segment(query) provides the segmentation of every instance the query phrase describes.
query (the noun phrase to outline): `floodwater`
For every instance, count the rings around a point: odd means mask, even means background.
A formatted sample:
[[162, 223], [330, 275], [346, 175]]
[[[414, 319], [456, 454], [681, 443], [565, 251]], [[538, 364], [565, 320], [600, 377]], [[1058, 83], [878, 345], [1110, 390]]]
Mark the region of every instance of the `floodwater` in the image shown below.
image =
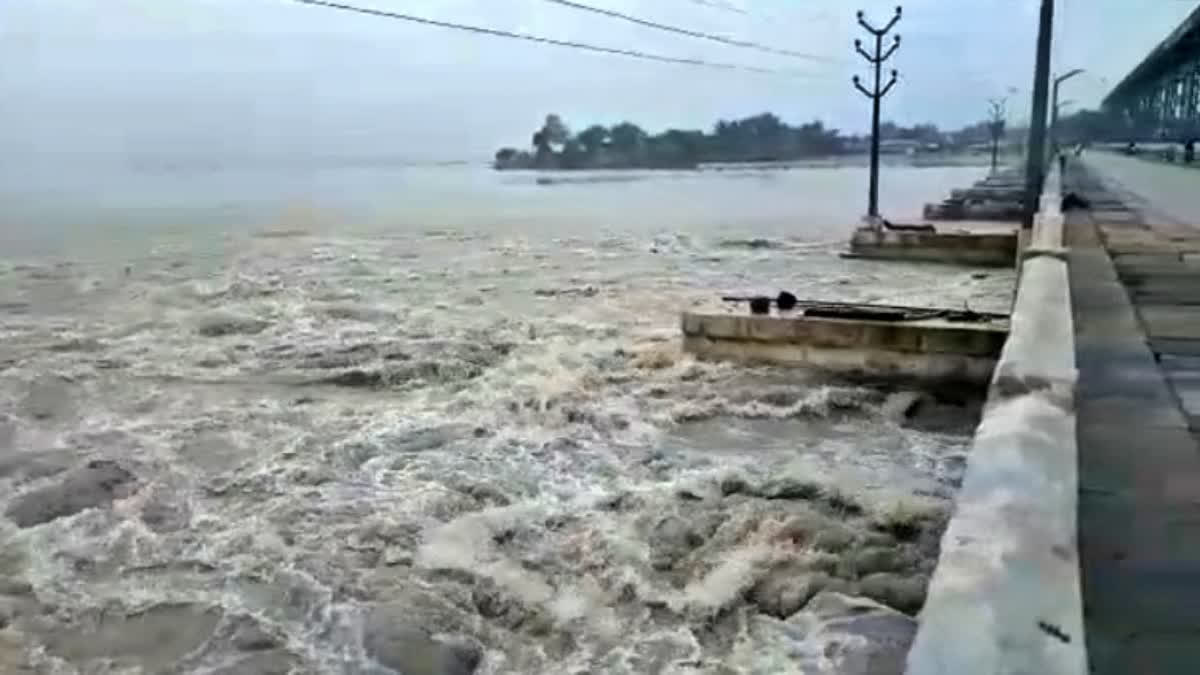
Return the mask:
[[[1013, 278], [1005, 272], [840, 260], [837, 254], [861, 214], [866, 174], [861, 168], [540, 175], [458, 166], [435, 168], [348, 168], [311, 171], [146, 168], [80, 177], [24, 174], [5, 181], [0, 229], [0, 510], [0, 637], [0, 669], [23, 658], [35, 672], [382, 673], [381, 663], [422, 673], [515, 673], [718, 673], [837, 672], [827, 638], [778, 628], [804, 604], [775, 587], [807, 574], [829, 588], [867, 594], [865, 576], [887, 571], [900, 589], [893, 605], [912, 605], [902, 591], [927, 579], [948, 500], [961, 473], [969, 424], [919, 428], [896, 413], [911, 394], [831, 381], [810, 373], [695, 362], [677, 350], [679, 311], [720, 306], [720, 295], [790, 291], [801, 297], [1006, 311]], [[883, 202], [898, 221], [984, 173], [980, 168], [890, 168], [883, 177]]]

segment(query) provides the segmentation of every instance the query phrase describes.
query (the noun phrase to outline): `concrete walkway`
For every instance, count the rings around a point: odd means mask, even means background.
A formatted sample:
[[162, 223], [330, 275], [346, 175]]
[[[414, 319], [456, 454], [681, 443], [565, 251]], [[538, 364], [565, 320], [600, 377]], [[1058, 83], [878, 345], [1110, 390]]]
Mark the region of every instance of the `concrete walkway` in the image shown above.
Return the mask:
[[1164, 222], [1200, 225], [1200, 201], [1197, 197], [1197, 189], [1200, 185], [1200, 168], [1187, 168], [1162, 162], [1105, 152], [1089, 152], [1085, 158], [1086, 164], [1103, 176], [1110, 189], [1116, 189], [1129, 206], [1138, 210], [1144, 216], [1158, 223]]
[[[1092, 213], [1073, 212], [1068, 221], [1070, 279], [1079, 373], [1077, 432], [1079, 459], [1079, 532], [1085, 619], [1091, 673], [1187, 675], [1200, 672], [1200, 267], [1200, 229], [1179, 224], [1180, 219], [1200, 211], [1200, 172], [1155, 165], [1125, 158], [1098, 155], [1085, 160], [1093, 175], [1073, 168], [1067, 185], [1093, 200]], [[1121, 186], [1100, 186], [1094, 176], [1116, 174]], [[1164, 183], [1159, 175], [1162, 169], [1178, 172]], [[1140, 187], [1152, 194], [1129, 194]], [[1151, 208], [1157, 198], [1163, 209]]]

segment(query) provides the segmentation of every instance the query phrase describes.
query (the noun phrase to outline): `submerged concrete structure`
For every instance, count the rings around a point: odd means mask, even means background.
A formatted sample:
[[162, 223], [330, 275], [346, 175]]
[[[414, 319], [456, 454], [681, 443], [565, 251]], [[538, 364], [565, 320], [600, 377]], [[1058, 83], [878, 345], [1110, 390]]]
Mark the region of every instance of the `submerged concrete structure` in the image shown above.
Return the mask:
[[867, 229], [856, 230], [852, 236], [848, 252], [842, 257], [917, 262], [940, 263], [967, 266], [996, 267], [1010, 267], [1015, 263], [1018, 243], [1015, 231], [1009, 233], [991, 232], [975, 232], [964, 230], [945, 232], [898, 231]]
[[948, 320], [928, 311], [912, 315], [911, 319], [883, 318], [845, 318], [806, 316], [802, 311], [790, 316], [751, 316], [736, 314], [684, 314], [682, 318], [683, 345], [685, 350], [700, 357], [748, 362], [803, 366], [855, 377], [890, 378], [982, 385], [990, 376], [1007, 334], [1007, 319], [1000, 316], [984, 316], [973, 322]]
[[969, 188], [953, 190], [950, 197], [939, 204], [926, 204], [924, 219], [936, 221], [956, 221], [953, 229], [940, 228], [928, 223], [921, 225], [893, 225], [889, 223], [859, 228], [852, 234], [846, 258], [938, 263], [967, 266], [1010, 267], [1016, 263], [1019, 246], [1018, 224], [1022, 214], [1023, 190], [1015, 173], [1004, 173], [990, 176]]
[[1023, 213], [1024, 189], [1022, 176], [1019, 172], [1007, 171], [992, 175], [976, 183], [970, 188], [953, 190], [948, 198], [937, 204], [926, 204], [923, 215], [927, 220], [956, 221], [965, 220], [1010, 221], [1019, 222]]

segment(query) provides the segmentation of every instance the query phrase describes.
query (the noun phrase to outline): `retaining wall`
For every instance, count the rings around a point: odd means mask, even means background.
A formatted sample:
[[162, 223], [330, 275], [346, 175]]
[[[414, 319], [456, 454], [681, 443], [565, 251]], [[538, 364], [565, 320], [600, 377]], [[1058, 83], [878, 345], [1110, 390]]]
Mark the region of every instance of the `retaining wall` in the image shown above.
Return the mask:
[[859, 229], [851, 236], [849, 257], [920, 262], [933, 262], [973, 266], [986, 266], [1007, 267], [1013, 265], [1016, 258], [1017, 238], [1014, 234], [941, 233], [901, 231], [877, 231], [869, 229]]
[[911, 379], [982, 386], [988, 382], [1005, 341], [1008, 321], [955, 322], [942, 319], [926, 319], [903, 321], [821, 318], [800, 316], [780, 317], [685, 313], [682, 318], [683, 346], [685, 351], [706, 358], [805, 366], [853, 376]]
[[1074, 334], [1067, 265], [1063, 245], [1060, 178], [1054, 166], [1022, 261], [1019, 285], [1011, 317], [1010, 333], [993, 375], [984, 414], [975, 435], [962, 487], [957, 495], [954, 514], [943, 537], [939, 561], [931, 581], [917, 636], [907, 658], [907, 675], [1023, 674], [1034, 675], [1083, 675], [1087, 671], [1076, 533], [1077, 471], [1074, 400], [1076, 381]]

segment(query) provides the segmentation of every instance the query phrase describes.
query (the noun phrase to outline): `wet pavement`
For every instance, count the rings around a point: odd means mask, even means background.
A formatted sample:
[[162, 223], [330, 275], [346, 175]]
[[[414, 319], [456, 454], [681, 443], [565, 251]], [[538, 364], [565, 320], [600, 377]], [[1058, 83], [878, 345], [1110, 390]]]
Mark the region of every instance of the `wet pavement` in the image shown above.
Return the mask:
[[[1085, 619], [1091, 673], [1193, 673], [1200, 658], [1200, 642], [1193, 639], [1200, 626], [1200, 262], [1200, 230], [1180, 223], [1200, 210], [1193, 196], [1198, 173], [1111, 155], [1098, 155], [1087, 160], [1092, 176], [1076, 171], [1067, 184], [1091, 200], [1093, 211], [1069, 213], [1070, 268], [1078, 369], [1079, 529]], [[1094, 176], [1115, 177], [1121, 184], [1099, 184]]]

